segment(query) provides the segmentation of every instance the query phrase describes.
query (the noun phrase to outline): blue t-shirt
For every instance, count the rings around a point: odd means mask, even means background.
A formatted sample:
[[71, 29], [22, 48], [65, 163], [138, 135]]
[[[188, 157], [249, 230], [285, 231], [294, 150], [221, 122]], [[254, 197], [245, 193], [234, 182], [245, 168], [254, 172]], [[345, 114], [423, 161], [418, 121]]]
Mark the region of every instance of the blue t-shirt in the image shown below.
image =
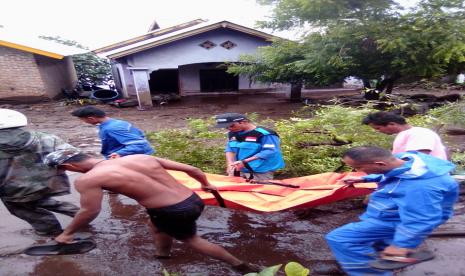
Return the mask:
[[125, 121], [110, 118], [98, 126], [99, 130], [99, 134], [102, 144], [101, 154], [107, 158], [112, 153], [116, 153], [122, 156], [137, 154], [152, 154], [155, 152], [150, 143], [146, 140], [143, 132], [139, 129], [134, 127], [129, 123]]

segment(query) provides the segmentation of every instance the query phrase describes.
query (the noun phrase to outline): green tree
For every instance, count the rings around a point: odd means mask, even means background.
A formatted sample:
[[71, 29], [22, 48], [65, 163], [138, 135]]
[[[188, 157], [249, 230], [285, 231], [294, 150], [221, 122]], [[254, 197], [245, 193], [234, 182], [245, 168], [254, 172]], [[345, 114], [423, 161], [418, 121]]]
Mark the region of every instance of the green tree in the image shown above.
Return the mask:
[[[357, 76], [363, 79], [366, 87], [370, 87], [369, 79], [378, 79], [376, 89], [391, 91], [395, 81], [402, 77], [414, 78], [423, 77], [429, 78], [436, 77], [449, 73], [457, 73], [465, 68], [465, 9], [463, 0], [423, 0], [413, 9], [405, 11], [395, 1], [377, 0], [258, 0], [262, 5], [273, 5], [273, 12], [270, 21], [260, 22], [258, 26], [281, 30], [303, 27], [312, 29], [296, 43], [278, 41], [260, 50], [254, 57], [245, 56], [240, 60], [245, 63], [231, 66], [230, 71], [237, 74], [243, 73], [260, 80], [283, 82], [301, 82], [314, 85], [325, 85], [341, 81], [347, 76]], [[284, 70], [286, 78], [269, 79]], [[295, 55], [289, 55], [296, 49]]]
[[[102, 84], [106, 84], [112, 79], [111, 70], [110, 64], [108, 60], [99, 57], [91, 51], [82, 54], [72, 55], [73, 63], [74, 63], [78, 78], [80, 84], [93, 84], [97, 85]], [[49, 37], [51, 36], [40, 36], [40, 38], [47, 40], [55, 41], [61, 44], [75, 47], [80, 49], [89, 50], [89, 48], [75, 41], [62, 38], [59, 36]]]

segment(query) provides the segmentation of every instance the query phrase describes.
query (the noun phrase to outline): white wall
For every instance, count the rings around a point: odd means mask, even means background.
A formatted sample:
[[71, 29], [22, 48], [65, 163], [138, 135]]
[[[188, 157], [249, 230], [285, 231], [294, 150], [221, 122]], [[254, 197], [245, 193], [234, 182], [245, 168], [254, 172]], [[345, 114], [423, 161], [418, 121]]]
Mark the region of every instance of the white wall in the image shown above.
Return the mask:
[[[128, 59], [128, 64], [135, 67], [144, 67], [149, 68], [149, 71], [160, 69], [178, 68], [179, 65], [212, 62], [238, 61], [240, 54], [252, 54], [256, 52], [257, 47], [269, 45], [271, 43], [262, 39], [239, 32], [227, 29], [218, 29], [212, 31], [164, 45], [138, 53], [131, 55]], [[198, 45], [208, 40], [216, 44], [216, 47], [207, 50]], [[219, 45], [228, 40], [236, 44], [237, 46], [228, 50]]]
[[[200, 84], [199, 69], [214, 69], [217, 65], [228, 61], [233, 62], [238, 61], [241, 54], [252, 54], [256, 53], [258, 47], [270, 45], [272, 43], [263, 39], [240, 32], [228, 29], [217, 29], [192, 37], [184, 39], [150, 49], [116, 60], [120, 65], [122, 81], [126, 87], [122, 89], [125, 96], [135, 95], [134, 85], [131, 73], [128, 67], [147, 68], [149, 73], [156, 70], [163, 69], [179, 69], [179, 73], [180, 95], [186, 95], [200, 92]], [[269, 88], [271, 85], [258, 82], [254, 82], [249, 87], [249, 79], [244, 76], [239, 76], [239, 90], [254, 89], [262, 89]], [[220, 46], [220, 44], [229, 40], [237, 45], [234, 48], [226, 49]], [[198, 45], [208, 40], [216, 44], [214, 48], [207, 49]], [[215, 62], [218, 63], [214, 65], [206, 64]]]

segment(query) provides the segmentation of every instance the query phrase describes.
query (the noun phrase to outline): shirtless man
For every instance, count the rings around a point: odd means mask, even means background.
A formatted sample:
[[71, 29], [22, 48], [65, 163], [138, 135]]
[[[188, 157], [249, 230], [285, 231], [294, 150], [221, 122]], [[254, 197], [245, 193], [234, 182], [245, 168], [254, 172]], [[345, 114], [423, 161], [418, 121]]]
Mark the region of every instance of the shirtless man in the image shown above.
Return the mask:
[[70, 224], [55, 240], [60, 243], [71, 243], [75, 232], [87, 225], [98, 216], [101, 209], [103, 190], [109, 190], [132, 198], [146, 208], [155, 229], [155, 240], [158, 257], [169, 258], [173, 239], [179, 240], [206, 255], [223, 261], [231, 265], [235, 269], [242, 273], [257, 272], [257, 269], [233, 256], [222, 247], [209, 242], [196, 234], [196, 221], [204, 208], [204, 202], [188, 188], [176, 181], [166, 170], [174, 170], [184, 172], [199, 182], [204, 190], [215, 190], [216, 188], [209, 183], [204, 173], [196, 167], [172, 161], [145, 155], [131, 155], [109, 160], [96, 159], [75, 150], [61, 150], [49, 154], [44, 161], [48, 166], [56, 166], [71, 171], [85, 173], [74, 182], [76, 190], [80, 193], [80, 209]]

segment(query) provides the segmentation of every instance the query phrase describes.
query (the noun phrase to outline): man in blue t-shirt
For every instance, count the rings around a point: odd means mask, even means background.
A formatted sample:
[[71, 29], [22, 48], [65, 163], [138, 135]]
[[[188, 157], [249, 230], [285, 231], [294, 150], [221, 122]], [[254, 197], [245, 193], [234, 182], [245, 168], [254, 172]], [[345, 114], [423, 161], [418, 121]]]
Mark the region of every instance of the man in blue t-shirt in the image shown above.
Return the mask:
[[238, 173], [244, 177], [260, 181], [273, 179], [273, 172], [285, 166], [283, 158], [280, 148], [280, 140], [278, 134], [272, 130], [254, 125], [245, 115], [237, 113], [224, 113], [216, 116], [216, 127], [228, 129], [228, 141], [225, 150], [227, 165], [227, 175], [232, 176]]
[[101, 154], [108, 159], [116, 158], [128, 155], [139, 154], [146, 154], [150, 155], [155, 152], [150, 143], [146, 140], [143, 132], [126, 121], [114, 119], [107, 116], [105, 112], [102, 110], [92, 106], [86, 106], [72, 112], [71, 114], [86, 123], [99, 126], [99, 135], [102, 145]]

